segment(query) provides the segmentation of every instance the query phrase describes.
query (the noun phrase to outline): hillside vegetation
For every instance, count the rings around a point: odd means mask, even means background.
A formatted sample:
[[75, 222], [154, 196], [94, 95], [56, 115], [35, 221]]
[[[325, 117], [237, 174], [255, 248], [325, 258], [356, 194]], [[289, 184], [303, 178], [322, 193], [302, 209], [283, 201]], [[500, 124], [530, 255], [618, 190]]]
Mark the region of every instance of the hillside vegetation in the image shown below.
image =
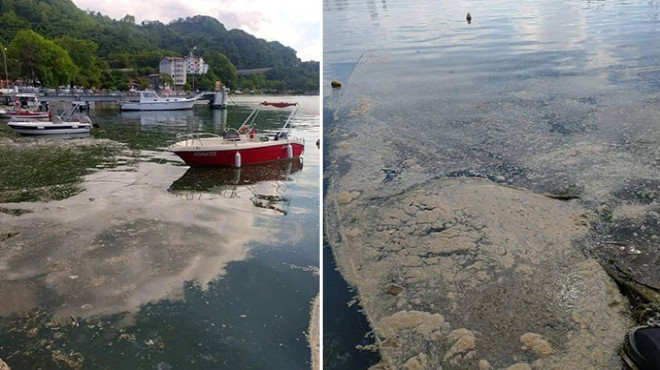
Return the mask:
[[[204, 15], [175, 20], [167, 24], [157, 21], [145, 21], [137, 25], [134, 16], [128, 15], [118, 21], [99, 13], [82, 11], [69, 0], [1, 0], [0, 5], [0, 46], [7, 48], [7, 68], [10, 80], [21, 80], [46, 87], [73, 85], [96, 89], [127, 90], [132, 82], [144, 88], [148, 85], [146, 76], [158, 72], [158, 64], [163, 56], [186, 56], [195, 47], [195, 54], [203, 57], [210, 67], [207, 75], [195, 76], [195, 89], [213, 89], [214, 81], [219, 80], [233, 89], [260, 90], [283, 92], [319, 92], [319, 61], [300, 61], [293, 49], [278, 42], [270, 42], [255, 37], [241, 30], [228, 30], [216, 19]], [[273, 68], [264, 74], [237, 76], [236, 69]]]

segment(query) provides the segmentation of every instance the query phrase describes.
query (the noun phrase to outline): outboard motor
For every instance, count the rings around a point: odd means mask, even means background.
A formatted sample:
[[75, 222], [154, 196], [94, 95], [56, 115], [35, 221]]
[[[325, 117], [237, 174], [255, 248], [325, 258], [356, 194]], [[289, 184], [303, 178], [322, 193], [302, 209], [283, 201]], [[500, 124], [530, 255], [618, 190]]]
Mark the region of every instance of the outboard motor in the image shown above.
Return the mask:
[[49, 103], [46, 101], [42, 101], [40, 102], [39, 111], [43, 112], [47, 112], [49, 109]]

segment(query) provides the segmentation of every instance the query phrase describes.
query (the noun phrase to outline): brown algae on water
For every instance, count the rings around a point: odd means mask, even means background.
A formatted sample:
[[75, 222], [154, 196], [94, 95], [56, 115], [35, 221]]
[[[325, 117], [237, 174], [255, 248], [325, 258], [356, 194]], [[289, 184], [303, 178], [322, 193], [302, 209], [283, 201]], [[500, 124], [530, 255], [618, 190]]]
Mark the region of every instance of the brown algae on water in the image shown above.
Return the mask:
[[[654, 98], [634, 84], [594, 90], [601, 83], [583, 75], [518, 79], [506, 75], [490, 75], [506, 82], [485, 84], [483, 74], [456, 76], [437, 73], [437, 59], [398, 55], [369, 63], [370, 58], [360, 59], [333, 110], [337, 118], [325, 142], [328, 147], [328, 192], [324, 204], [327, 236], [342, 274], [358, 293], [358, 300], [371, 323], [385, 368], [470, 368], [580, 368], [619, 369], [617, 350], [628, 328], [660, 316], [660, 248], [660, 218], [659, 135], [651, 123], [659, 120]], [[445, 324], [428, 334], [425, 327], [409, 326], [392, 332], [391, 318], [401, 312], [441, 316]], [[464, 329], [474, 337], [474, 348], [459, 352], [455, 343], [471, 345], [471, 339], [449, 340], [449, 333]], [[393, 284], [402, 288], [397, 295], [386, 292]], [[361, 111], [365, 99], [370, 102], [368, 110]], [[375, 82], [392, 75], [387, 84]]]
[[[348, 214], [361, 233], [345, 234], [345, 238], [333, 245], [343, 273], [360, 291], [360, 302], [371, 321], [384, 363], [391, 368], [425, 368], [441, 366], [446, 369], [477, 368], [479, 361], [483, 360], [498, 368], [514, 365], [516, 359], [540, 368], [614, 368], [618, 362], [616, 350], [631, 321], [625, 316], [625, 299], [595, 261], [585, 257], [572, 243], [587, 236], [588, 228], [579, 222], [584, 212], [579, 206], [478, 179], [445, 179], [431, 181], [402, 194], [384, 199], [352, 203], [336, 209], [341, 220]], [[405, 289], [393, 297], [381, 288], [396, 283]]]

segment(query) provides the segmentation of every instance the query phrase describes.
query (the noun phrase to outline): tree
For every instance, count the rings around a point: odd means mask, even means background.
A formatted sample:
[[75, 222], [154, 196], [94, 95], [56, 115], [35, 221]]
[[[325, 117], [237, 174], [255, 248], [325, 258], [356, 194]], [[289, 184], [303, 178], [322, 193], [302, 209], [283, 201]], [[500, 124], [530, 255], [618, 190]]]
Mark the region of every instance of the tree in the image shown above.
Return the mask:
[[[211, 82], [220, 81], [230, 87], [238, 87], [239, 78], [235, 74], [236, 68], [271, 68], [286, 71], [278, 75], [266, 74], [266, 83], [243, 78], [256, 89], [265, 88], [287, 91], [304, 89], [314, 90], [314, 81], [318, 81], [319, 62], [314, 62], [315, 70], [306, 67], [298, 58], [294, 50], [277, 42], [259, 39], [241, 30], [228, 30], [215, 17], [199, 16], [178, 19], [167, 24], [157, 21], [146, 21], [136, 24], [134, 16], [128, 15], [116, 20], [97, 12], [86, 12], [81, 10], [70, 0], [0, 0], [0, 42], [7, 43], [15, 38], [19, 31], [32, 30], [47, 40], [53, 40], [66, 51], [79, 70], [67, 79], [71, 66], [54, 68], [51, 64], [57, 60], [66, 63], [61, 53], [51, 53], [50, 64], [41, 64], [48, 53], [37, 54], [38, 47], [24, 52], [19, 47], [12, 47], [7, 54], [8, 70], [11, 79], [25, 78], [48, 83], [73, 83], [87, 87], [122, 89], [126, 87], [128, 81], [151, 73], [164, 55], [180, 56], [197, 47], [210, 66], [209, 74], [196, 76], [195, 87], [204, 88]], [[90, 44], [77, 44], [71, 40], [84, 40]], [[137, 76], [132, 76], [130, 71], [137, 72]], [[120, 76], [124, 77], [125, 81], [119, 81]], [[92, 64], [91, 55], [96, 58]]]
[[0, 27], [0, 40], [8, 40], [12, 39], [19, 30], [29, 28], [29, 23], [20, 17], [17, 16], [15, 12], [11, 11], [0, 13], [0, 24], [2, 24], [2, 27]]
[[10, 44], [7, 53], [20, 62], [19, 76], [34, 83], [38, 82], [47, 87], [55, 87], [62, 85], [69, 84], [78, 73], [77, 68], [66, 51], [52, 41], [46, 39], [37, 33], [31, 30], [23, 30], [18, 32]]
[[210, 70], [223, 84], [227, 85], [231, 81], [237, 81], [237, 76], [236, 67], [232, 64], [228, 57], [221, 53], [214, 51], [206, 51], [203, 56], [204, 61], [209, 64]]
[[166, 87], [172, 88], [174, 82], [172, 78], [169, 74], [164, 73], [160, 73], [159, 76], [159, 85], [164, 86], [162, 87], [168, 86]]
[[87, 40], [77, 39], [68, 36], [64, 36], [55, 40], [55, 43], [65, 49], [75, 64], [78, 68], [78, 74], [73, 78], [73, 83], [87, 88], [96, 87], [100, 85], [101, 72], [97, 62], [96, 51], [99, 46], [95, 43]]
[[148, 79], [144, 77], [139, 77], [137, 81], [135, 81], [139, 84], [139, 88], [142, 90], [146, 90], [150, 88], [151, 86]]
[[196, 78], [195, 87], [197, 90], [204, 91], [213, 91], [215, 88], [215, 81], [218, 79], [212, 74], [205, 74], [203, 75], [197, 75]]

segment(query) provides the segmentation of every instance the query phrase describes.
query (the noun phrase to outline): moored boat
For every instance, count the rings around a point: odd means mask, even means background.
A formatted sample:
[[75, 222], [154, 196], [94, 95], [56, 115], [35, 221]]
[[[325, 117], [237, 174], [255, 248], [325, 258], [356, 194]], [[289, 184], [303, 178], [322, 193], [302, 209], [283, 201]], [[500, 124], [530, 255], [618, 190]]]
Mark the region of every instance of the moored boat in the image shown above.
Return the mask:
[[49, 115], [47, 107], [47, 103], [44, 102], [44, 107], [42, 107], [36, 94], [28, 93], [21, 93], [11, 96], [7, 96], [6, 99], [13, 99], [13, 109], [0, 109], [0, 119], [47, 119]]
[[49, 118], [49, 112], [36, 111], [26, 110], [0, 110], [0, 118], [6, 119], [10, 119], [14, 121], [37, 120], [43, 120]]
[[11, 120], [6, 124], [16, 132], [25, 135], [65, 135], [89, 133], [93, 124], [91, 120], [88, 116], [84, 115], [74, 118], [74, 114], [79, 108], [74, 104], [71, 109], [62, 116], [52, 115], [50, 121], [28, 120]]
[[198, 97], [186, 98], [162, 97], [158, 96], [154, 91], [141, 91], [139, 101], [126, 101], [118, 103], [121, 111], [146, 111], [169, 110], [185, 110], [192, 109]]
[[24, 109], [35, 110], [39, 108], [41, 104], [38, 97], [35, 93], [11, 93], [2, 97], [6, 100], [2, 103], [11, 106], [18, 104], [18, 108]]
[[[298, 103], [279, 103], [261, 102], [238, 129], [228, 128], [223, 136], [207, 133], [177, 134], [177, 142], [167, 148], [190, 166], [219, 166], [240, 167], [253, 164], [282, 160], [288, 160], [301, 157], [304, 151], [304, 139], [291, 136], [287, 128], [298, 109]], [[281, 129], [273, 135], [256, 135], [255, 130], [255, 120], [260, 110], [267, 107], [282, 108], [294, 107]]]

